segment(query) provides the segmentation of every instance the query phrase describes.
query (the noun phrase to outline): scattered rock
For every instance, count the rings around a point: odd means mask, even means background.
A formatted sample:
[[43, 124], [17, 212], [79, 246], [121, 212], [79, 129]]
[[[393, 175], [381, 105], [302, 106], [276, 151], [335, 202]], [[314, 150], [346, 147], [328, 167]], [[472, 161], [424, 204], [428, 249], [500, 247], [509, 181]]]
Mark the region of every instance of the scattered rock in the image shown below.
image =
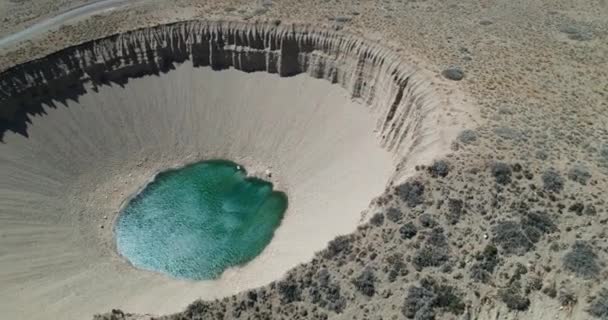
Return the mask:
[[347, 255], [351, 253], [352, 249], [352, 240], [350, 236], [345, 235], [341, 235], [330, 241], [326, 250], [325, 249], [324, 257], [329, 259], [335, 257], [339, 255]]
[[442, 72], [442, 74], [445, 78], [456, 81], [459, 81], [463, 79], [465, 74], [463, 70], [456, 66], [453, 66], [446, 69]]

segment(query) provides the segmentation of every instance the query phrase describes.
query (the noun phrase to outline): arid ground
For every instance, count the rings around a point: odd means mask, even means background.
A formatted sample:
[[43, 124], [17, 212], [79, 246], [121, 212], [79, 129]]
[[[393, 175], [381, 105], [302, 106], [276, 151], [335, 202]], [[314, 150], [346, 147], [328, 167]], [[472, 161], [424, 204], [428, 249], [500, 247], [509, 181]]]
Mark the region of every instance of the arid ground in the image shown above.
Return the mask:
[[[0, 315], [18, 319], [174, 319], [608, 319], [608, 55], [608, 3], [604, 0], [362, 1], [145, 1], [87, 12], [41, 29], [34, 26], [83, 5], [83, 1], [4, 1], [0, 2], [1, 37], [34, 28], [0, 47], [0, 109], [2, 137], [0, 152]], [[158, 171], [213, 156], [229, 157], [261, 172], [272, 166], [276, 182], [295, 200], [269, 249], [242, 270], [231, 270], [218, 282], [197, 283], [178, 281], [132, 268], [114, 252], [111, 223], [125, 201]], [[201, 38], [234, 60], [219, 62], [197, 46]], [[71, 68], [84, 70], [78, 79], [62, 76]], [[191, 68], [202, 55], [206, 60], [200, 68]], [[68, 54], [48, 55], [75, 46]], [[92, 41], [138, 29], [133, 33]], [[124, 66], [147, 66], [133, 71]], [[297, 55], [298, 63], [287, 63]]]

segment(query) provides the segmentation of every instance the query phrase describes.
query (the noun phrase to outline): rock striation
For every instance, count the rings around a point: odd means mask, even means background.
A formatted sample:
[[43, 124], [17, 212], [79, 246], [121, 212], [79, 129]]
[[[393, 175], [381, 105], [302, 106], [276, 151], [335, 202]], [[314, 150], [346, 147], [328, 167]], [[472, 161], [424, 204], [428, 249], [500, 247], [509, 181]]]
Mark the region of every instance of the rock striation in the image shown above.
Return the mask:
[[166, 73], [189, 59], [195, 67], [210, 67], [216, 70], [232, 68], [246, 72], [266, 72], [288, 77], [303, 73], [341, 85], [354, 98], [363, 100], [377, 115], [377, 127], [383, 146], [396, 153], [409, 153], [425, 134], [421, 132], [425, 115], [437, 108], [438, 104], [427, 84], [428, 80], [418, 74], [415, 68], [402, 61], [396, 53], [377, 44], [359, 37], [316, 28], [308, 25], [284, 25], [277, 23], [259, 23], [188, 21], [131, 31], [71, 47], [34, 61], [13, 67], [0, 74], [0, 140], [7, 130], [26, 135], [30, 115], [44, 114], [44, 105], [54, 106], [67, 100], [76, 100], [90, 89], [112, 84], [123, 85], [133, 78]]

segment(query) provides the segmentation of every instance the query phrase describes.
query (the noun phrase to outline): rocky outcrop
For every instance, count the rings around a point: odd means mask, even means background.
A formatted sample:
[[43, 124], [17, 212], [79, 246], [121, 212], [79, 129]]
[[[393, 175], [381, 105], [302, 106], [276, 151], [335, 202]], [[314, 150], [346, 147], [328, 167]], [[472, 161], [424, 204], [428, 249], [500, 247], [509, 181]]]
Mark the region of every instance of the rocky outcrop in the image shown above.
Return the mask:
[[247, 72], [264, 71], [286, 77], [304, 73], [342, 85], [354, 98], [363, 100], [377, 116], [377, 129], [385, 147], [395, 152], [410, 150], [421, 135], [421, 119], [436, 106], [428, 96], [426, 87], [419, 85], [424, 81], [412, 67], [401, 61], [394, 52], [358, 37], [304, 25], [290, 25], [259, 23], [189, 21], [142, 29], [115, 35], [68, 48], [38, 60], [16, 66], [0, 74], [0, 139], [8, 129], [26, 136], [30, 115], [44, 113], [45, 105], [52, 107], [69, 99], [77, 100], [80, 95], [104, 85], [123, 85], [132, 78], [169, 72], [178, 64], [190, 59], [195, 67], [210, 67], [216, 70], [233, 68]]

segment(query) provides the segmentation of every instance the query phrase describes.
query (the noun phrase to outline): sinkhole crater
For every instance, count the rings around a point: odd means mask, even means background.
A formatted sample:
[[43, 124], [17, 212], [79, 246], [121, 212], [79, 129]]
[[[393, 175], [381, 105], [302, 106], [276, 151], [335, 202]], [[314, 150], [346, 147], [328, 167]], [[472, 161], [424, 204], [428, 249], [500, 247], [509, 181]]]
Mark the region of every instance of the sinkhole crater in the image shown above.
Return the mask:
[[[195, 299], [216, 299], [273, 282], [324, 249], [334, 237], [350, 233], [390, 198], [381, 196], [386, 189], [399, 184], [421, 164], [449, 152], [453, 134], [463, 122], [457, 92], [406, 59], [405, 55], [359, 36], [303, 24], [194, 20], [142, 28], [81, 43], [0, 72], [0, 247], [0, 309], [5, 319], [72, 319], [118, 307], [135, 312], [161, 314], [178, 311]], [[140, 195], [130, 200], [157, 172], [208, 159], [229, 159], [255, 173], [271, 168], [273, 186], [289, 195], [289, 205], [284, 214], [276, 211], [261, 224], [252, 222], [264, 216], [259, 213], [245, 219], [230, 222], [227, 215], [215, 220], [217, 230], [242, 222], [244, 230], [263, 229], [252, 239], [238, 233], [222, 233], [225, 244], [205, 233], [207, 242], [187, 240], [198, 225], [175, 214], [154, 210], [138, 217], [137, 208], [166, 204], [184, 209], [200, 205], [201, 190], [181, 184], [156, 205], [148, 197], [166, 184], [180, 183], [179, 174], [199, 165], [161, 174]], [[283, 207], [281, 196], [269, 196], [269, 206]], [[239, 206], [243, 200], [239, 196], [223, 204]], [[183, 281], [179, 278], [213, 278], [207, 281]], [[171, 245], [194, 250], [190, 252], [172, 250]], [[197, 256], [188, 265], [181, 255]], [[129, 228], [141, 232], [129, 240]], [[185, 246], [179, 242], [193, 242], [199, 246]], [[32, 301], [45, 308], [32, 308]], [[220, 256], [211, 255], [226, 247]]]
[[164, 273], [177, 278], [199, 280], [216, 278], [229, 267], [246, 263], [261, 253], [271, 240], [275, 230], [279, 225], [287, 206], [287, 196], [281, 192], [273, 191], [272, 183], [253, 177], [248, 177], [244, 168], [230, 161], [214, 160], [201, 162], [178, 169], [162, 172], [128, 203], [117, 220], [115, 230], [118, 251], [135, 266], [144, 269]]

